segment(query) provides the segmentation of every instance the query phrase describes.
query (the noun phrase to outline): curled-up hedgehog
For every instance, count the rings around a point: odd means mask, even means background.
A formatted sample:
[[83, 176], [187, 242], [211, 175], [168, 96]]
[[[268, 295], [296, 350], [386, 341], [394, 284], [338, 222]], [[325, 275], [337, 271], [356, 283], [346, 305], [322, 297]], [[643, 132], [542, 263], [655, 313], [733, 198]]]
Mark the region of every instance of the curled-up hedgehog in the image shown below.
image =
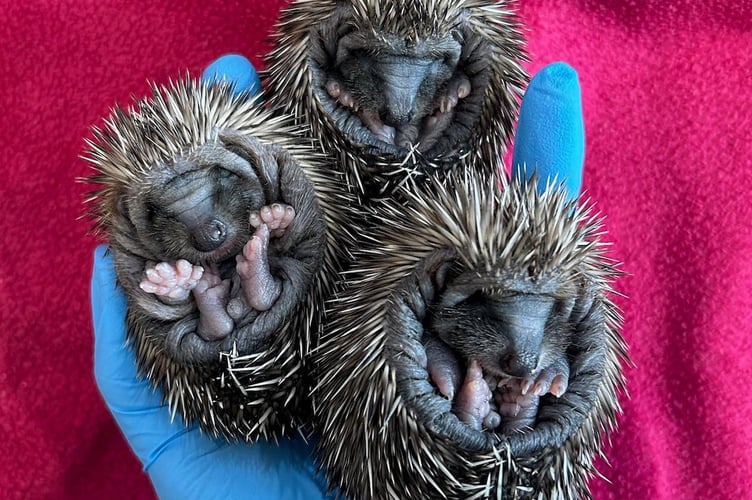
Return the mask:
[[620, 274], [616, 264], [604, 255], [601, 220], [592, 208], [567, 199], [567, 191], [552, 184], [540, 192], [534, 182], [498, 179], [473, 171], [449, 174], [444, 181], [404, 191], [405, 203], [383, 202], [378, 225], [355, 253], [354, 264], [347, 274], [347, 291], [331, 303], [331, 322], [314, 357], [321, 374], [316, 391], [321, 458], [331, 480], [351, 498], [588, 498], [587, 480], [596, 472], [592, 461], [600, 452], [604, 434], [614, 429], [620, 408], [617, 396], [624, 386], [620, 365], [627, 361], [626, 348], [620, 335], [621, 315], [612, 300], [612, 281]]
[[[153, 94], [126, 111], [116, 107], [103, 129], [95, 128], [85, 157], [97, 172], [87, 180], [100, 186], [90, 199], [96, 231], [107, 237], [115, 261], [118, 283], [126, 293], [128, 337], [135, 349], [140, 371], [162, 390], [172, 410], [214, 435], [242, 439], [272, 438], [299, 425], [296, 415], [305, 396], [301, 390], [302, 358], [310, 343], [311, 330], [316, 328], [322, 304], [339, 260], [340, 224], [341, 179], [324, 172], [325, 157], [313, 151], [290, 120], [274, 114], [245, 94], [235, 95], [231, 86], [221, 82], [199, 82], [186, 78], [168, 86], [153, 88]], [[235, 373], [247, 374], [242, 387], [234, 379]]]
[[465, 167], [487, 168], [505, 147], [517, 114], [518, 100], [528, 78], [520, 63], [526, 59], [519, 24], [507, 1], [482, 0], [411, 0], [400, 2], [380, 2], [372, 0], [296, 0], [282, 12], [275, 36], [276, 48], [268, 55], [267, 85], [270, 96], [308, 127], [325, 151], [337, 156], [350, 184], [356, 186], [362, 204], [375, 197], [390, 197], [404, 180]]

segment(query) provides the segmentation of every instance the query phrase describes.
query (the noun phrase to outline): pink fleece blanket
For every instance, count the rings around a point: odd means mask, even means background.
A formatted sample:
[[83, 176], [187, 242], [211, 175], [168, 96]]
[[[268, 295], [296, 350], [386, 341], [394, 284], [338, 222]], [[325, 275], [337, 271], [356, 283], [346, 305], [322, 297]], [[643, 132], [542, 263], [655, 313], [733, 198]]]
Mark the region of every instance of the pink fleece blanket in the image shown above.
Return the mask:
[[[624, 400], [625, 414], [601, 471], [612, 481], [593, 480], [595, 498], [748, 498], [752, 489], [752, 398], [746, 387], [752, 375], [752, 52], [752, 2], [658, 0], [527, 0], [519, 7], [527, 29], [534, 70], [551, 61], [566, 60], [580, 72], [587, 132], [586, 190], [606, 215], [614, 255], [630, 275], [617, 286], [629, 299], [617, 298], [626, 318], [624, 330], [636, 367], [627, 370], [631, 399]], [[0, 344], [0, 487], [3, 498], [151, 498], [150, 485], [107, 411], [94, 385], [88, 285], [94, 239], [85, 235], [88, 224], [78, 220], [85, 188], [73, 180], [90, 172], [79, 156], [90, 124], [99, 123], [112, 104], [147, 93], [147, 78], [161, 83], [187, 69], [196, 74], [217, 56], [231, 51], [247, 54], [256, 64], [268, 48], [263, 42], [283, 1], [86, 2], [39, 0], [23, 3], [2, 0], [0, 7], [0, 131], [6, 156], [2, 163], [1, 206], [0, 313], [3, 335]]]

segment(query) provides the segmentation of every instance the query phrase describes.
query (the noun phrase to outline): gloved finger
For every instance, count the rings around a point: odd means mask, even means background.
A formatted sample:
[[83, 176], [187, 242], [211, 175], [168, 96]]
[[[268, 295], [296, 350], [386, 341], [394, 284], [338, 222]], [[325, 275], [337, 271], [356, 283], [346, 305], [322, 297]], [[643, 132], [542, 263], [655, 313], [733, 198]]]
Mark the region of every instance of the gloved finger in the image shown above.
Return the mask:
[[141, 408], [145, 405], [160, 405], [159, 399], [138, 376], [133, 352], [126, 344], [126, 329], [125, 320], [127, 304], [124, 293], [116, 283], [116, 277], [112, 255], [108, 253], [106, 245], [100, 245], [95, 249], [91, 288], [91, 304], [95, 341], [94, 360], [95, 376], [100, 389], [108, 404], [119, 406]]
[[539, 177], [539, 189], [545, 189], [546, 183], [555, 180], [565, 186], [571, 198], [578, 198], [581, 188], [584, 159], [585, 141], [580, 88], [576, 71], [570, 65], [560, 62], [547, 65], [531, 80], [522, 102], [516, 135], [512, 165], [512, 176], [528, 178], [536, 171]]
[[183, 421], [178, 418], [173, 422], [168, 407], [162, 403], [160, 394], [152, 388], [147, 380], [138, 376], [134, 354], [131, 348], [126, 345], [126, 299], [121, 289], [117, 286], [113, 260], [104, 244], [95, 249], [91, 289], [91, 301], [95, 340], [94, 363], [96, 381], [107, 405], [137, 456], [146, 465], [153, 460], [164, 443], [185, 432]]
[[227, 81], [235, 86], [235, 93], [248, 92], [249, 96], [253, 96], [261, 93], [262, 89], [260, 78], [251, 62], [243, 56], [236, 54], [228, 54], [217, 59], [208, 66], [204, 71], [202, 77], [203, 81], [222, 80]]
[[326, 497], [326, 483], [322, 474], [318, 473], [313, 460], [311, 447], [299, 438], [291, 439], [281, 438], [278, 444], [262, 441], [253, 444], [233, 443], [212, 440], [197, 432], [184, 435], [169, 445], [162, 455], [148, 470], [153, 484], [160, 498], [166, 499], [199, 498], [215, 498], [238, 499], [246, 498], [271, 499], [320, 499]]

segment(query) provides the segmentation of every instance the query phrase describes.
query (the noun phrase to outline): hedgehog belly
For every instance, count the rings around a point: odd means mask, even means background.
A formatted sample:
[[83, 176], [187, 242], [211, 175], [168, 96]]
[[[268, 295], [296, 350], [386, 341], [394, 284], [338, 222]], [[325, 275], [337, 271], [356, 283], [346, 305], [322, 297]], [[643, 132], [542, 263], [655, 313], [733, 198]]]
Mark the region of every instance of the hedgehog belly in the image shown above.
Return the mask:
[[[315, 394], [322, 461], [332, 480], [351, 498], [567, 498], [588, 496], [587, 480], [596, 473], [592, 459], [601, 452], [602, 435], [615, 429], [615, 416], [620, 410], [617, 394], [624, 386], [620, 365], [627, 361], [625, 344], [619, 334], [620, 314], [610, 299], [612, 280], [619, 274], [610, 260], [603, 256], [602, 230], [593, 211], [566, 201], [566, 193], [552, 187], [540, 194], [531, 183], [524, 185], [504, 180], [501, 193], [496, 180], [472, 173], [449, 176], [446, 182], [428, 188], [405, 190], [406, 205], [385, 201], [380, 207], [380, 224], [370, 236], [372, 243], [359, 248], [339, 298], [331, 304], [331, 324], [313, 357], [320, 374]], [[489, 396], [500, 388], [490, 379], [532, 380], [564, 361], [566, 377], [565, 390], [547, 389], [536, 404], [532, 423], [508, 429], [502, 424], [511, 416]], [[476, 385], [486, 384], [492, 410], [495, 403], [502, 423], [486, 419], [489, 409], [479, 410], [478, 426], [463, 416], [462, 381], [454, 391], [446, 390], [447, 381], [431, 372], [436, 365], [458, 373]], [[433, 345], [440, 341], [449, 357], [436, 363]], [[436, 323], [438, 317], [459, 319], [441, 332]], [[537, 342], [525, 344], [518, 341], [538, 336]], [[513, 335], [517, 327], [527, 335]]]
[[250, 440], [270, 439], [303, 425], [301, 414], [308, 414], [302, 367], [314, 333], [317, 337], [323, 306], [343, 258], [341, 227], [350, 199], [339, 178], [332, 175], [327, 158], [311, 149], [298, 126], [221, 82], [199, 82], [186, 78], [166, 87], [155, 87], [153, 96], [136, 102], [135, 110], [114, 109], [105, 129], [96, 129], [86, 156], [97, 172], [88, 180], [99, 186], [89, 199], [97, 233], [107, 237], [114, 256], [118, 281], [128, 297], [128, 338], [135, 349], [140, 371], [160, 390], [171, 409], [212, 435]]

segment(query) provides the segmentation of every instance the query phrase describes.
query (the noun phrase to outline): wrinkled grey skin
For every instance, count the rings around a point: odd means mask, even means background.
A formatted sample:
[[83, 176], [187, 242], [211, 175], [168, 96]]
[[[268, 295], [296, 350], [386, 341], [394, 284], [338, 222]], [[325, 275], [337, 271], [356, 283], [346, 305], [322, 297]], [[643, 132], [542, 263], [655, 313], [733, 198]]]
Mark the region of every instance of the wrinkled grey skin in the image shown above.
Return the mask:
[[[332, 97], [338, 98], [340, 103], [356, 112], [364, 124], [379, 140], [405, 148], [419, 144], [419, 150], [428, 150], [451, 122], [453, 107], [458, 103], [457, 84], [465, 81], [469, 89], [470, 81], [460, 73], [456, 74], [461, 50], [460, 42], [451, 37], [423, 40], [413, 45], [406, 44], [404, 40], [394, 36], [384, 35], [379, 44], [372, 42], [365, 44], [359, 35], [349, 34], [338, 40], [335, 64], [328, 78], [327, 89]], [[448, 101], [452, 99], [451, 105], [441, 101]]]
[[[150, 337], [139, 341], [153, 344], [154, 352], [182, 364], [219, 364], [219, 354], [237, 348], [240, 353], [256, 352], [287, 321], [307, 294], [311, 280], [322, 264], [324, 249], [325, 229], [311, 184], [300, 168], [283, 149], [262, 143], [249, 136], [227, 133], [215, 144], [208, 144], [177, 158], [172, 164], [156, 166], [118, 202], [118, 213], [114, 214], [111, 240], [119, 279], [129, 298], [128, 324], [132, 335]], [[180, 259], [204, 268], [204, 274], [190, 294], [176, 298], [160, 296], [144, 291], [140, 286], [147, 269], [160, 262], [173, 263]], [[296, 216], [279, 238], [270, 236], [268, 231], [255, 230], [248, 222], [251, 214], [275, 203], [289, 205], [295, 209]], [[263, 252], [253, 257], [255, 264], [268, 270], [266, 281], [239, 274], [238, 258], [254, 233], [262, 238]], [[268, 307], [256, 308], [249, 306], [249, 290], [252, 297], [260, 292]]]
[[353, 144], [373, 153], [401, 157], [413, 148], [431, 157], [453, 154], [465, 147], [478, 120], [489, 76], [483, 54], [488, 51], [477, 35], [467, 29], [459, 28], [442, 37], [419, 38], [412, 41], [388, 32], [372, 33], [355, 29], [351, 19], [352, 13], [344, 7], [335, 11], [327, 21], [318, 26], [312, 38], [310, 63], [314, 78], [314, 89], [328, 114]]
[[[528, 453], [549, 446], [559, 446], [580, 424], [597, 398], [597, 386], [606, 357], [602, 340], [603, 306], [588, 283], [556, 277], [531, 281], [510, 275], [472, 271], [454, 275], [449, 271], [454, 254], [442, 250], [428, 258], [403, 284], [404, 288], [389, 309], [387, 330], [393, 333], [386, 347], [391, 364], [395, 367], [400, 394], [426, 426], [468, 450], [488, 450], [501, 440], [509, 439], [514, 453]], [[529, 380], [528, 395], [523, 397], [516, 414], [502, 405], [510, 394], [519, 399], [523, 380]], [[482, 375], [472, 375], [471, 360], [482, 363]], [[553, 383], [557, 374], [567, 379], [563, 387]], [[542, 394], [533, 395], [535, 384], [540, 382]], [[554, 387], [565, 390], [554, 395]]]
[[[434, 360], [430, 355], [428, 365], [435, 381], [441, 381], [445, 375], [453, 380], [464, 379], [466, 384], [453, 387], [451, 393], [457, 393], [454, 409], [464, 422], [476, 428], [496, 429], [500, 424], [506, 433], [534, 425], [540, 396], [549, 392], [553, 380], [558, 376], [564, 381], [555, 390], [565, 389], [569, 371], [566, 352], [573, 329], [569, 322], [573, 301], [558, 301], [551, 295], [531, 293], [518, 293], [511, 289], [495, 294], [479, 291], [465, 298], [463, 294], [452, 293], [450, 288], [436, 307], [428, 322], [429, 331], [438, 338], [432, 344], [442, 343], [447, 351], [455, 354], [459, 363], [467, 368], [473, 359], [478, 362], [482, 371], [475, 381], [470, 381], [459, 366], [449, 365], [445, 360], [451, 353], [442, 353], [443, 358]], [[482, 406], [493, 393], [494, 401], [488, 408]], [[540, 394], [535, 394], [535, 382], [540, 382]]]

